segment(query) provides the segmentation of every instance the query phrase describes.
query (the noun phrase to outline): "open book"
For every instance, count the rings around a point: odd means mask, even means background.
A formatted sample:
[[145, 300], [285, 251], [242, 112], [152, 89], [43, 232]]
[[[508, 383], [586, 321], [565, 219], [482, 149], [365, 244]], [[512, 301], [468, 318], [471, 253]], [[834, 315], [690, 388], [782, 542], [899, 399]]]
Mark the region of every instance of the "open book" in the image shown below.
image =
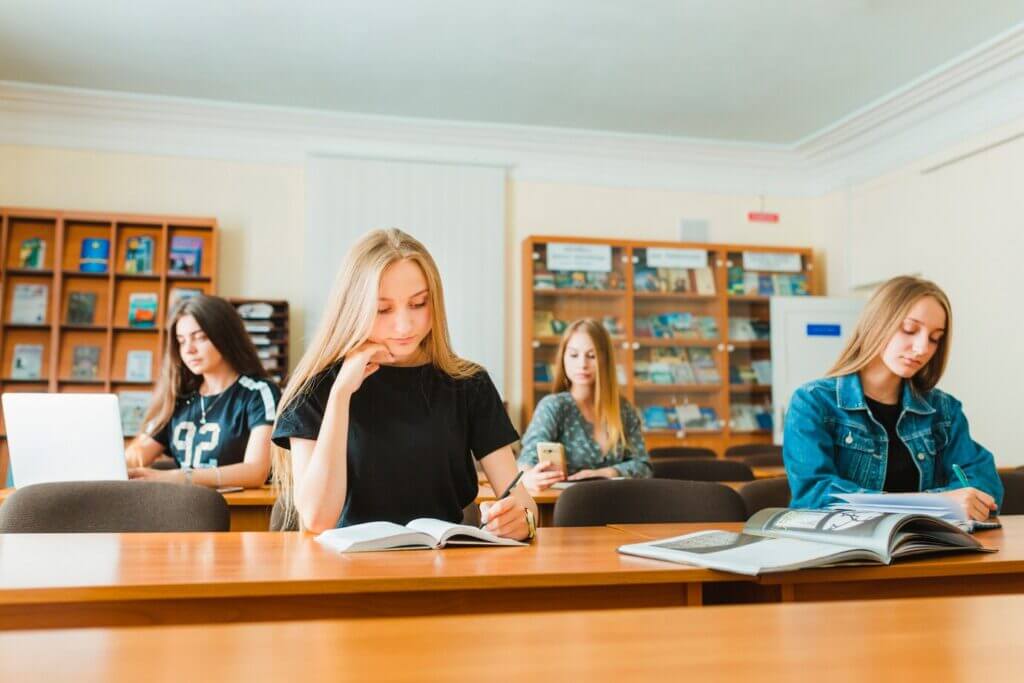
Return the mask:
[[621, 546], [617, 549], [622, 553], [750, 575], [811, 567], [844, 564], [890, 564], [894, 559], [929, 553], [955, 551], [994, 552], [954, 525], [931, 516], [886, 513], [830, 510], [794, 510], [783, 508], [767, 508], [751, 516], [741, 533], [712, 530], [698, 532], [671, 538]]
[[938, 494], [924, 493], [855, 493], [851, 494], [834, 494], [844, 502], [831, 505], [832, 509], [918, 514], [933, 516], [947, 521], [969, 532], [977, 530], [999, 528], [1002, 524], [995, 518], [984, 521], [972, 520], [966, 517], [960, 505], [950, 497]]
[[338, 552], [360, 552], [386, 550], [443, 548], [447, 545], [479, 545], [522, 546], [527, 544], [515, 540], [499, 537], [483, 529], [429, 518], [418, 518], [403, 526], [389, 522], [371, 522], [327, 530], [315, 537], [316, 541]]

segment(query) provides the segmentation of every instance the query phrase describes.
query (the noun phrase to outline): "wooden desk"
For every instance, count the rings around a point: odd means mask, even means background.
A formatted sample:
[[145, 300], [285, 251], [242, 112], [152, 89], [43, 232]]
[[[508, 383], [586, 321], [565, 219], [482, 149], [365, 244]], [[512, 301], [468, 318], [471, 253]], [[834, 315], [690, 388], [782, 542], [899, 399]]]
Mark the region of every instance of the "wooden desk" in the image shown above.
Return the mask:
[[4, 680], [63, 680], [112, 682], [204, 680], [227, 681], [334, 680], [343, 681], [457, 681], [477, 678], [516, 681], [578, 680], [598, 683], [636, 680], [757, 681], [869, 681], [901, 683], [978, 680], [987, 683], [1020, 681], [1020, 635], [1024, 628], [1024, 596], [791, 605], [763, 605], [691, 610], [683, 609], [629, 610], [320, 621], [21, 632], [5, 633], [0, 640], [0, 673]]
[[[767, 574], [752, 580], [761, 587], [754, 600], [810, 601], [1024, 593], [1024, 515], [1002, 516], [1003, 529], [979, 532], [976, 536], [985, 546], [999, 548], [999, 552], [990, 554], [949, 554], [895, 562], [889, 566], [865, 566], [809, 569], [797, 571]], [[663, 538], [704, 529], [720, 529], [738, 531], [744, 526], [740, 523], [686, 524], [617, 525], [613, 527], [642, 539]], [[731, 601], [732, 596], [716, 591], [715, 596], [704, 594], [704, 602]]]
[[635, 538], [614, 528], [541, 528], [537, 541], [529, 547], [481, 548], [342, 554], [331, 552], [303, 533], [61, 534], [0, 534], [0, 629], [214, 622], [625, 607], [701, 604], [702, 582], [736, 580], [731, 575], [617, 554], [616, 547]]
[[[230, 530], [234, 532], [249, 531], [268, 531], [271, 511], [276, 499], [269, 485], [256, 489], [249, 489], [239, 492], [222, 494], [229, 506], [231, 523]], [[0, 491], [0, 504], [16, 489], [3, 487]]]

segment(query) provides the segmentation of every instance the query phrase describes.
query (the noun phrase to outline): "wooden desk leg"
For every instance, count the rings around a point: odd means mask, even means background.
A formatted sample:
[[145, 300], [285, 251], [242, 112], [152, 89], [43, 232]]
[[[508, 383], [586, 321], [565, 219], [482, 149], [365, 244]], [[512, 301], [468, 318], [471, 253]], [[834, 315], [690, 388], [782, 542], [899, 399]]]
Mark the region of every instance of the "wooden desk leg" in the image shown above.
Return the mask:
[[553, 527], [554, 525], [553, 521], [554, 503], [538, 503], [538, 510], [540, 518], [538, 526], [543, 527]]
[[686, 586], [686, 606], [699, 607], [703, 605], [703, 598], [702, 583], [688, 583]]
[[263, 506], [232, 506], [230, 509], [230, 532], [253, 531], [268, 531], [269, 527], [271, 508]]

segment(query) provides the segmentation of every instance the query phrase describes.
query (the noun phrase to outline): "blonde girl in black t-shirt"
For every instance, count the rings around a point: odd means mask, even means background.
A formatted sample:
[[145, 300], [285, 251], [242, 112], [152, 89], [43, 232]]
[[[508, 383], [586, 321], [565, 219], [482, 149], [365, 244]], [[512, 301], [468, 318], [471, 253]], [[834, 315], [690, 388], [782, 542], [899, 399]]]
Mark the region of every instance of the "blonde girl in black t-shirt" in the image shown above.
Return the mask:
[[[130, 478], [188, 483], [213, 487], [231, 486], [258, 487], [266, 482], [270, 470], [271, 428], [276, 417], [279, 392], [264, 368], [237, 312], [228, 301], [215, 296], [200, 296], [179, 302], [168, 321], [161, 373], [154, 394], [154, 400], [145, 416], [143, 431], [126, 450]], [[147, 467], [161, 454], [170, 455], [179, 463], [179, 470], [158, 470]]]
[[[281, 495], [291, 496], [303, 527], [313, 532], [370, 521], [388, 521], [403, 524], [417, 517], [434, 517], [457, 523], [478, 492], [474, 459], [478, 460], [495, 491], [503, 491], [518, 475], [511, 445], [519, 440], [492, 382], [482, 367], [456, 356], [451, 347], [438, 268], [423, 245], [401, 230], [391, 229], [369, 232], [352, 247], [343, 262], [319, 328], [288, 384], [274, 432], [274, 443], [292, 452], [274, 454], [275, 476]], [[500, 536], [516, 539], [531, 537], [537, 507], [520, 482], [506, 499], [482, 507], [486, 528]]]

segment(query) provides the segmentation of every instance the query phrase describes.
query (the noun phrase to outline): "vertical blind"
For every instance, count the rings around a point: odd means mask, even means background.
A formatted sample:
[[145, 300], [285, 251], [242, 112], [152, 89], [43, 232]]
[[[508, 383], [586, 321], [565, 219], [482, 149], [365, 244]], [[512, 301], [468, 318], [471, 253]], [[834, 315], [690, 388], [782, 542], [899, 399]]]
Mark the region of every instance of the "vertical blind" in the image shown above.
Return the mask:
[[339, 264], [350, 245], [367, 231], [378, 228], [398, 227], [419, 239], [431, 253], [441, 272], [452, 343], [457, 354], [484, 366], [504, 396], [505, 320], [505, 169], [493, 167], [311, 156], [306, 163], [306, 226], [304, 238], [304, 276], [305, 339], [310, 339], [319, 322]]

